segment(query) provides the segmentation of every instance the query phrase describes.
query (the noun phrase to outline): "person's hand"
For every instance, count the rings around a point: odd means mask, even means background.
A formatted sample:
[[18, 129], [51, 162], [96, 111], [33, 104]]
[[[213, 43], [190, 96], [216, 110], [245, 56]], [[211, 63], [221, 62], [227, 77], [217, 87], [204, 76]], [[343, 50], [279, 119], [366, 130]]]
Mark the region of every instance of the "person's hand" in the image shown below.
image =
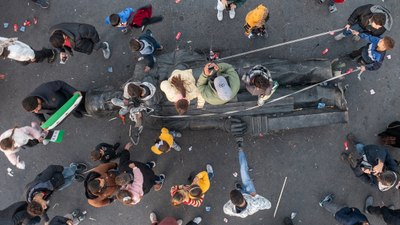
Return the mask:
[[129, 150], [133, 145], [133, 143], [132, 142], [128, 142], [125, 146], [124, 148], [125, 150]]
[[220, 0], [221, 2], [225, 7], [229, 5], [228, 4], [227, 0]]
[[372, 171], [369, 169], [367, 169], [363, 167], [361, 167], [361, 169], [363, 172], [367, 174], [371, 174]]
[[237, 6], [236, 5], [232, 3], [230, 7], [231, 10], [233, 10], [237, 8]]
[[151, 69], [149, 66], [146, 66], [144, 70], [144, 72], [148, 73]]
[[355, 30], [351, 30], [352, 34], [355, 35], [359, 35], [359, 32]]
[[[203, 71], [206, 76], [208, 76], [212, 75], [213, 70], [214, 71], [218, 71], [219, 69], [218, 65], [214, 63], [210, 63], [206, 64]], [[208, 69], [212, 67], [213, 68], [212, 70]]]
[[69, 220], [65, 223], [68, 225], [73, 225], [73, 221], [71, 220]]
[[346, 30], [349, 30], [351, 26], [352, 25], [348, 24], [344, 27]]
[[130, 162], [129, 167], [133, 169], [134, 168], [137, 166], [133, 163], [131, 163]]
[[202, 104], [197, 104], [197, 107], [195, 108], [199, 109], [203, 109], [204, 107], [204, 103]]
[[363, 72], [367, 69], [366, 68], [365, 66], [361, 66], [360, 69], [361, 72]]
[[378, 161], [378, 164], [374, 167], [373, 168], [373, 173], [376, 174], [382, 173], [384, 165], [384, 163], [380, 161]]

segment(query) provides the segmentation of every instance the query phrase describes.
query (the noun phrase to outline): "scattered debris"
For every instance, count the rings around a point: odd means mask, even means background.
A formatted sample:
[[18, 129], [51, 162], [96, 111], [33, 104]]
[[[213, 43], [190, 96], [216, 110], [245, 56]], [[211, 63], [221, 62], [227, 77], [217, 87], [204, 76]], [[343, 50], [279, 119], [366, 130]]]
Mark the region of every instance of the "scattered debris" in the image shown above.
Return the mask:
[[225, 218], [222, 220], [226, 223], [228, 223], [228, 219], [226, 218]]
[[391, 60], [389, 59], [391, 59], [391, 55], [387, 55], [387, 59]]
[[21, 26], [19, 30], [22, 32], [25, 32], [26, 28], [25, 26]]
[[13, 174], [13, 172], [11, 168], [7, 168], [7, 174], [11, 177], [15, 176]]
[[321, 54], [326, 55], [328, 53], [329, 49], [327, 48], [321, 52], [323, 53]]
[[51, 208], [53, 209], [59, 205], [59, 203], [55, 203], [53, 207]]
[[9, 27], [9, 23], [3, 23], [3, 26], [5, 29]]
[[210, 206], [206, 206], [205, 208], [206, 212], [210, 212], [211, 211], [211, 207]]
[[180, 0], [175, 0], [175, 3], [178, 4], [182, 1]]
[[89, 220], [95, 221], [97, 220], [91, 217], [89, 217]]
[[238, 174], [237, 172], [234, 172], [233, 175], [235, 178], [239, 175]]
[[33, 19], [35, 26], [38, 22], [38, 20], [35, 16]]
[[373, 96], [376, 92], [372, 89], [370, 91], [371, 96], [372, 94]]
[[189, 44], [193, 42], [190, 40], [186, 42]]
[[180, 32], [179, 31], [176, 35], [175, 39], [178, 41], [180, 38], [182, 33]]
[[292, 212], [291, 214], [291, 218], [292, 220], [296, 217], [297, 213], [298, 212]]
[[110, 73], [114, 72], [113, 71], [113, 68], [112, 67], [108, 67], [107, 71]]
[[322, 102], [318, 103], [317, 107], [318, 109], [322, 109], [325, 108], [326, 104]]
[[346, 141], [345, 140], [344, 145], [346, 151], [349, 150], [348, 145], [348, 141]]
[[17, 32], [19, 27], [17, 26], [19, 25], [15, 24], [13, 26], [14, 32]]
[[187, 149], [190, 151], [192, 151], [192, 146], [191, 146]]
[[29, 20], [25, 20], [23, 24], [23, 26], [27, 27], [25, 26], [31, 26], [31, 21]]
[[332, 31], [328, 33], [333, 36], [334, 34], [335, 36], [335, 32]]
[[139, 61], [143, 60], [145, 58], [143, 57], [139, 57], [138, 60]]

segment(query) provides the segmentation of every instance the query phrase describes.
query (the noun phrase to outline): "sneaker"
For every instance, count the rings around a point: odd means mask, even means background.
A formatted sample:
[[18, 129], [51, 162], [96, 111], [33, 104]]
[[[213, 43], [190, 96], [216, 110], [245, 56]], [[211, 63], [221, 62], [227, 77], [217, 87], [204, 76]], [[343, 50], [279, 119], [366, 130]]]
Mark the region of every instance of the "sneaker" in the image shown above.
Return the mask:
[[319, 0], [320, 5], [321, 4], [325, 2], [325, 0]]
[[52, 50], [53, 55], [52, 56], [48, 58], [48, 63], [54, 63], [56, 61], [57, 57], [57, 51], [53, 49]]
[[76, 163], [77, 168], [76, 173], [79, 174], [80, 174], [86, 171], [88, 167], [85, 163]]
[[229, 15], [230, 19], [234, 19], [235, 17], [235, 11], [236, 10], [233, 9], [229, 10]]
[[356, 35], [353, 35], [352, 40], [355, 42], [357, 42], [361, 40], [360, 36]]
[[175, 142], [174, 141], [174, 146], [173, 144], [172, 148], [177, 151], [181, 151], [182, 148]]
[[154, 186], [154, 190], [156, 191], [160, 191], [161, 190], [166, 177], [164, 174], [161, 174], [157, 177], [159, 177], [159, 179]]
[[211, 180], [213, 178], [214, 174], [212, 166], [209, 164], [206, 165], [206, 170], [209, 175], [212, 175], [208, 178]]
[[222, 21], [223, 19], [223, 11], [218, 11], [217, 13], [217, 17], [218, 21]]
[[118, 142], [116, 142], [113, 146], [114, 150], [116, 150], [120, 147], [120, 143]]
[[357, 165], [357, 160], [352, 156], [354, 155], [344, 152], [343, 153], [342, 151], [341, 156], [342, 161], [344, 161], [348, 163], [352, 168], [355, 168]]
[[197, 224], [200, 224], [202, 220], [202, 218], [200, 217], [196, 217], [191, 221]]
[[183, 220], [181, 219], [179, 219], [175, 222], [179, 225], [182, 225], [183, 224]]
[[45, 145], [49, 144], [50, 141], [46, 139], [45, 138], [42, 142], [43, 145]]
[[369, 210], [368, 212], [368, 207], [373, 205], [373, 200], [374, 202], [373, 196], [369, 195], [370, 196], [367, 196], [366, 200], [365, 198], [364, 212], [370, 214]]
[[334, 12], [338, 11], [336, 6], [334, 4], [333, 6], [329, 6], [329, 11], [330, 13], [334, 13]]
[[150, 219], [151, 223], [157, 223], [158, 221], [156, 214], [153, 212], [151, 212], [150, 215]]
[[235, 189], [241, 191], [243, 188], [241, 183], [237, 182], [235, 184]]
[[75, 209], [71, 214], [73, 218], [77, 218], [75, 219], [79, 220], [79, 222], [83, 221], [86, 217], [87, 212], [86, 211], [82, 211], [79, 209]]
[[177, 137], [178, 138], [182, 137], [182, 134], [180, 132], [176, 131], [172, 131], [168, 132], [174, 137]]
[[156, 162], [154, 161], [149, 161], [151, 162], [147, 162], [146, 165], [151, 169], [155, 167], [156, 167]]
[[122, 108], [126, 108], [126, 107], [122, 99], [116, 98], [112, 98], [111, 101], [112, 104], [116, 106], [118, 106]]
[[107, 59], [109, 59], [111, 55], [111, 52], [110, 47], [108, 43], [109, 42], [104, 42], [102, 43], [106, 45], [106, 49], [102, 49], [104, 58]]
[[80, 183], [84, 181], [85, 179], [85, 177], [81, 174], [76, 174], [74, 178], [74, 180], [75, 180]]
[[341, 33], [337, 35], [333, 38], [337, 41], [341, 40], [346, 37], [343, 33]]
[[45, 9], [49, 7], [49, 2], [46, 0], [38, 0], [34, 3], [40, 6], [41, 8]]
[[333, 201], [333, 200], [335, 196], [332, 194], [328, 194], [330, 195], [327, 195], [324, 199], [319, 202], [319, 204], [322, 208], [324, 205], [324, 204], [328, 203], [332, 201]]

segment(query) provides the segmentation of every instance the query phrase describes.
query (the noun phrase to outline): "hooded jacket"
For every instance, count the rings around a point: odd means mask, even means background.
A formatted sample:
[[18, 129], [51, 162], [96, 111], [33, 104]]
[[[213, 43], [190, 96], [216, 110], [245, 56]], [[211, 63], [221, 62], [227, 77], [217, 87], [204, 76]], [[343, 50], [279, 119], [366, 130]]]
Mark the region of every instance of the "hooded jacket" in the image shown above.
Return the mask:
[[359, 209], [355, 208], [344, 207], [334, 214], [336, 221], [343, 225], [353, 225], [360, 222], [368, 222], [368, 220], [366, 216], [365, 215], [361, 213]]
[[[68, 38], [71, 44], [73, 50], [83, 53], [87, 54], [91, 54], [93, 50], [94, 44], [98, 43], [100, 40], [98, 33], [94, 26], [88, 24], [76, 23], [60, 23], [50, 28], [50, 35], [57, 31], [62, 31]], [[72, 53], [71, 49], [67, 47], [62, 47], [57, 50], [63, 52], [68, 51]]]
[[[348, 24], [351, 25], [357, 24], [361, 26], [365, 32], [374, 36], [381, 36], [386, 30], [390, 30], [392, 26], [393, 20], [390, 11], [382, 6], [378, 5], [368, 4], [359, 7], [355, 9], [348, 19]], [[369, 19], [376, 13], [381, 13], [385, 14], [386, 19], [384, 24], [381, 28], [377, 29], [372, 28], [374, 27], [369, 26]]]
[[269, 12], [267, 8], [263, 5], [261, 4], [256, 7], [256, 8], [252, 10], [246, 15], [245, 22], [246, 22], [244, 26], [246, 36], [249, 35], [254, 28], [261, 28], [266, 22], [269, 18]]
[[0, 224], [3, 225], [19, 225], [24, 224], [31, 225], [36, 224], [40, 222], [40, 217], [33, 217], [31, 216], [26, 212], [28, 203], [24, 201], [20, 201], [22, 202], [17, 202], [0, 211]]

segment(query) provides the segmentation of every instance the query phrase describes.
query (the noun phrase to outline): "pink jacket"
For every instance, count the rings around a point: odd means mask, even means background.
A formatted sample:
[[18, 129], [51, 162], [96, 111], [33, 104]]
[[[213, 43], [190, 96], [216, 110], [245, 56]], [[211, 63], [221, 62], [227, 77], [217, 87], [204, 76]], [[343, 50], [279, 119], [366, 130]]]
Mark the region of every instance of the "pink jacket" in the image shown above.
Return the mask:
[[130, 192], [132, 195], [133, 202], [130, 204], [135, 205], [140, 202], [141, 199], [144, 194], [143, 189], [143, 181], [144, 181], [142, 172], [138, 169], [140, 168], [134, 167], [136, 168], [133, 168], [134, 179], [133, 183], [126, 185], [122, 188], [122, 190], [126, 190]]

